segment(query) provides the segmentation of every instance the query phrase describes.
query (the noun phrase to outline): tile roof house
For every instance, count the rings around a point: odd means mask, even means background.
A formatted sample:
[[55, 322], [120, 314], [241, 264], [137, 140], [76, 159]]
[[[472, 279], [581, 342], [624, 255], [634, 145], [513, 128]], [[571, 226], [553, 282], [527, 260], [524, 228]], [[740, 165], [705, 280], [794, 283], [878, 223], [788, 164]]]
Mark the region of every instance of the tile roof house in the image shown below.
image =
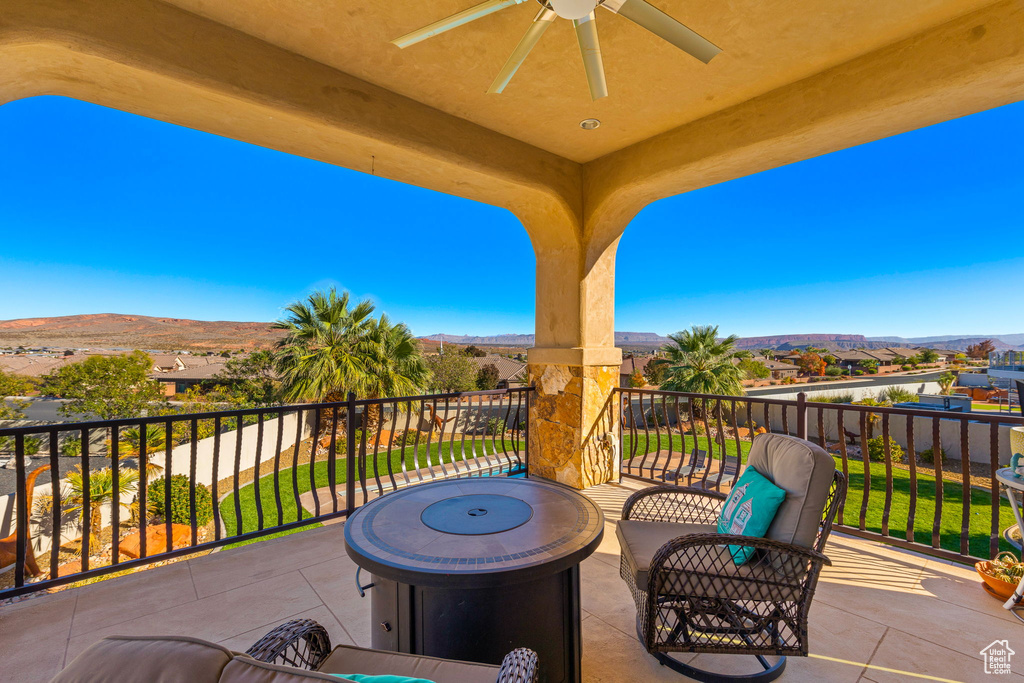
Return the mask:
[[165, 396], [172, 396], [178, 393], [183, 393], [192, 387], [213, 380], [215, 376], [226, 368], [226, 363], [217, 363], [197, 367], [185, 368], [175, 371], [155, 371], [149, 375], [150, 378], [161, 383]]
[[624, 358], [620, 366], [620, 377], [619, 386], [625, 388], [630, 387], [630, 378], [634, 373], [639, 372], [643, 373], [650, 362], [656, 359], [656, 356], [636, 357], [632, 354]]
[[788, 377], [796, 377], [801, 369], [797, 366], [792, 364], [779, 361], [763, 359], [758, 361], [765, 365], [769, 370], [773, 379], [782, 379]]
[[186, 368], [185, 363], [181, 360], [179, 356], [171, 354], [151, 354], [150, 356], [153, 362], [154, 372], [177, 372]]
[[526, 363], [502, 356], [489, 355], [487, 356], [469, 358], [481, 369], [488, 365], [494, 365], [498, 371], [499, 379], [497, 388], [504, 388], [525, 386], [525, 379]]
[[82, 360], [84, 358], [74, 356], [60, 357], [29, 355], [17, 355], [0, 357], [0, 371], [8, 372], [14, 374], [31, 377], [41, 377], [72, 363]]

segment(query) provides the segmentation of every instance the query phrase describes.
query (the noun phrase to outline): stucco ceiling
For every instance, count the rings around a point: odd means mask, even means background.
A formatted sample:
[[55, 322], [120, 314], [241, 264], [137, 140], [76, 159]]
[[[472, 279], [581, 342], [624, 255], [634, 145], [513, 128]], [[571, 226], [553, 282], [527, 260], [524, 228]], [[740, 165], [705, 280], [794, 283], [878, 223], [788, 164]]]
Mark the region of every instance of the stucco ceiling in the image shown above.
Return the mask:
[[[557, 19], [501, 96], [484, 92], [535, 16], [539, 6], [533, 1], [507, 9], [403, 50], [389, 43], [391, 39], [473, 5], [478, 0], [438, 0], [415, 2], [403, 0], [170, 0], [175, 5], [459, 117], [578, 162], [586, 162], [883, 47], [987, 5], [992, 0], [835, 0], [827, 4], [816, 0], [657, 0], [653, 3], [723, 48], [723, 52], [707, 66], [625, 19], [603, 10], [598, 11], [600, 37], [610, 91], [608, 98], [591, 102], [571, 22]], [[581, 131], [579, 121], [590, 117], [603, 121], [597, 131]]]

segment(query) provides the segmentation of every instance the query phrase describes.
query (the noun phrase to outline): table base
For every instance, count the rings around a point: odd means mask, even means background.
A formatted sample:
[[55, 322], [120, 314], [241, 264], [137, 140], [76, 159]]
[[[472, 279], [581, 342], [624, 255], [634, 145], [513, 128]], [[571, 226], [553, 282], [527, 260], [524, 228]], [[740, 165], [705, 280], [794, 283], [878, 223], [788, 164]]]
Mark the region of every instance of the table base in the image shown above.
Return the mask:
[[492, 588], [472, 589], [414, 586], [374, 576], [371, 598], [372, 646], [377, 649], [499, 665], [505, 655], [517, 647], [527, 647], [538, 653], [540, 683], [578, 683], [580, 679], [581, 644], [580, 623], [580, 578], [578, 565], [564, 571], [535, 580]]

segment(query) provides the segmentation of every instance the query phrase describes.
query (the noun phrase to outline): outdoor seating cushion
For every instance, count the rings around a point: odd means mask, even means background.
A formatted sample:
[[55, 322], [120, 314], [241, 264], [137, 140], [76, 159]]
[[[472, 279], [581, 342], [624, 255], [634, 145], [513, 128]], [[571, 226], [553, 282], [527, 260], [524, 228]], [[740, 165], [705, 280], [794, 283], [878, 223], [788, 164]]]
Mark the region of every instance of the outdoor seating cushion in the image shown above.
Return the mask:
[[309, 681], [327, 681], [331, 683], [346, 683], [344, 679], [322, 673], [310, 671], [294, 667], [265, 663], [245, 655], [236, 655], [234, 659], [226, 666], [220, 679], [220, 683], [305, 683]]
[[331, 674], [334, 676], [357, 683], [438, 683], [422, 678], [415, 678], [403, 676], [387, 675], [346, 674]]
[[225, 668], [232, 661], [233, 653], [218, 645], [190, 637], [164, 636], [110, 636], [95, 643], [80, 654], [53, 679], [53, 683], [94, 683], [116, 681], [123, 683], [217, 683]]
[[439, 683], [495, 683], [501, 666], [458, 661], [387, 651], [358, 648], [353, 646], [339, 645], [334, 649], [318, 671], [326, 674], [371, 673], [388, 674], [425, 679]]
[[[766, 566], [736, 565], [727, 546], [701, 546], [691, 551], [691, 557], [682, 557], [673, 562], [673, 570], [659, 593], [715, 598], [734, 597], [754, 600], [777, 601], [796, 601], [800, 595], [801, 585], [797, 579], [787, 579]], [[622, 557], [640, 590], [650, 590], [650, 566], [655, 555], [667, 542], [681, 536], [718, 533], [716, 525], [632, 520], [621, 520], [617, 523], [616, 534], [620, 545]], [[757, 578], [757, 582], [742, 580]], [[764, 582], [767, 577], [772, 583]]]
[[[720, 533], [762, 538], [771, 524], [778, 508], [785, 498], [786, 492], [775, 485], [754, 468], [747, 468], [739, 478], [722, 507], [716, 529]], [[738, 545], [730, 545], [729, 549], [734, 562], [739, 565], [748, 561], [755, 551], [753, 547]]]
[[765, 535], [766, 538], [809, 548], [813, 547], [820, 525], [825, 506], [835, 473], [835, 460], [816, 444], [790, 436], [778, 434], [763, 434], [755, 437], [746, 463], [786, 492], [785, 500], [780, 505]]

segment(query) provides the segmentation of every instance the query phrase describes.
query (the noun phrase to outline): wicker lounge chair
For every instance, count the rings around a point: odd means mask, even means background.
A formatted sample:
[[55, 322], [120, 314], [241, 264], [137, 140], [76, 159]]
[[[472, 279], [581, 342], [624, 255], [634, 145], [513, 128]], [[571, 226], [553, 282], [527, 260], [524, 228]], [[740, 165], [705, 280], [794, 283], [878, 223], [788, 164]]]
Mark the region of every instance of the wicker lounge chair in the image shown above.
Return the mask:
[[[765, 538], [717, 534], [716, 523], [726, 495], [716, 491], [669, 485], [656, 486], [633, 494], [626, 503], [616, 532], [622, 549], [620, 572], [633, 594], [637, 610], [637, 633], [645, 648], [664, 665], [700, 681], [772, 680], [783, 673], [787, 655], [807, 656], [807, 614], [822, 565], [831, 564], [822, 552], [847, 486], [831, 457], [818, 446], [793, 437], [765, 433], [754, 440], [747, 463], [787, 492], [786, 499], [779, 508]], [[755, 655], [764, 671], [736, 677], [702, 671], [670, 657], [671, 652]], [[726, 545], [755, 547], [756, 553], [749, 562], [736, 566]], [[765, 656], [782, 657], [772, 665]]]

